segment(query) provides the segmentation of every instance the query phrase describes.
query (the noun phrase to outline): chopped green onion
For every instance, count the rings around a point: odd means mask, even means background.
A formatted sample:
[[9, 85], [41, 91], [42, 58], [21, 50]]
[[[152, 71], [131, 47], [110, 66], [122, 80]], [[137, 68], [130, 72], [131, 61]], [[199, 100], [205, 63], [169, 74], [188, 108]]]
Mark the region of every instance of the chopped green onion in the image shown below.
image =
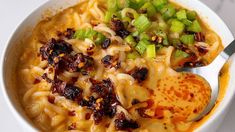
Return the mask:
[[121, 9], [129, 7], [129, 1], [127, 0], [118, 0], [118, 8]]
[[122, 22], [126, 22], [131, 23], [131, 19], [128, 17], [124, 17], [123, 19], [122, 17]]
[[122, 17], [122, 22], [123, 22], [125, 27], [129, 27], [128, 26], [131, 22], [132, 20], [128, 17], [124, 17], [123, 19]]
[[135, 59], [140, 55], [138, 53], [134, 51], [135, 52], [128, 53], [127, 55], [127, 59]]
[[110, 22], [111, 19], [114, 13], [110, 11], [108, 11], [105, 13], [104, 22], [106, 23]]
[[135, 0], [138, 4], [142, 4], [142, 5], [148, 1], [149, 0]]
[[155, 58], [156, 56], [156, 48], [154, 44], [150, 44], [152, 45], [147, 45], [146, 54], [148, 58]]
[[194, 35], [183, 35], [180, 37], [180, 41], [184, 44], [191, 45], [189, 44], [194, 44]]
[[98, 33], [90, 28], [87, 29], [80, 29], [75, 32], [74, 37], [74, 38], [79, 39], [81, 39], [90, 38], [90, 39]]
[[140, 40], [150, 40], [150, 37], [145, 33], [141, 33], [140, 36]]
[[93, 38], [95, 43], [96, 44], [100, 44], [104, 42], [106, 38], [103, 34], [99, 33], [98, 33], [96, 37], [97, 38]]
[[150, 17], [156, 14], [156, 10], [152, 3], [151, 2], [147, 2], [139, 9], [142, 10], [146, 10], [147, 12], [148, 17]]
[[196, 20], [194, 20], [192, 24], [190, 26], [189, 25], [187, 29], [188, 31], [197, 32], [201, 32], [202, 29], [201, 28], [200, 23]]
[[168, 20], [167, 23], [169, 25], [171, 25], [173, 21], [174, 20], [178, 20], [174, 18], [172, 18]]
[[158, 11], [159, 11], [169, 2], [166, 0], [153, 0], [153, 4], [157, 10]]
[[140, 34], [138, 33], [140, 32], [136, 31], [132, 33], [132, 36], [136, 37]]
[[176, 50], [174, 54], [174, 56], [178, 58], [178, 57], [182, 57], [185, 58], [190, 57], [188, 56], [190, 55], [185, 52], [181, 50]]
[[137, 4], [135, 0], [126, 0], [128, 4], [128, 8], [129, 7], [136, 10], [139, 8], [138, 2]]
[[84, 40], [84, 39], [88, 38], [95, 42], [97, 44], [101, 44], [105, 39], [106, 38], [103, 34], [96, 31], [90, 28], [86, 29], [78, 29], [75, 33], [73, 37], [73, 38], [78, 39]]
[[168, 36], [167, 35], [165, 31], [164, 33], [162, 30], [158, 30], [154, 32], [156, 35], [164, 38]]
[[181, 33], [184, 31], [185, 25], [181, 22], [177, 20], [173, 20], [171, 23], [170, 31], [172, 32]]
[[141, 55], [143, 55], [147, 47], [147, 45], [151, 44], [148, 42], [150, 41], [145, 40], [141, 40], [137, 45], [135, 48]]
[[168, 46], [169, 44], [168, 38], [164, 38], [163, 41], [163, 45]]
[[85, 29], [80, 29], [76, 31], [73, 37], [73, 38], [78, 39], [85, 39], [85, 35], [86, 31]]
[[182, 19], [184, 20], [180, 20], [187, 26], [189, 26], [193, 23], [191, 21], [187, 19]]
[[161, 10], [160, 12], [161, 12], [163, 19], [165, 19], [166, 20], [171, 18], [175, 15], [176, 11], [173, 5], [167, 4], [169, 5], [164, 6]]
[[192, 21], [196, 19], [197, 13], [194, 11], [187, 11], [187, 18]]
[[129, 37], [128, 35], [125, 39], [125, 42], [129, 43], [127, 44], [130, 45], [131, 47], [135, 47], [136, 45], [136, 43], [134, 39], [130, 34]]
[[138, 18], [139, 16], [140, 15], [136, 12], [137, 11], [131, 8], [125, 8], [121, 11], [121, 15], [123, 19], [124, 18], [128, 16], [126, 15], [129, 14], [133, 15], [134, 19]]
[[139, 32], [143, 32], [148, 29], [151, 25], [151, 23], [148, 18], [144, 15], [140, 15], [137, 19], [136, 18], [133, 24]]
[[176, 15], [177, 19], [181, 20], [186, 19], [187, 19], [187, 15], [185, 10], [181, 10], [177, 12]]
[[168, 28], [167, 24], [164, 22], [159, 22], [158, 24], [158, 28], [159, 30], [166, 31]]
[[108, 11], [115, 12], [118, 10], [118, 0], [108, 0]]
[[121, 10], [114, 13], [115, 17], [116, 17], [120, 19], [122, 19], [121, 11]]
[[91, 39], [97, 34], [99, 33], [90, 28], [87, 29], [86, 30], [86, 31], [84, 35], [85, 37]]
[[143, 5], [145, 5], [143, 4], [147, 1], [145, 0], [126, 0], [128, 4], [128, 8], [129, 7], [133, 9], [137, 10]]
[[181, 41], [180, 40], [176, 38], [172, 38], [171, 41], [172, 45], [175, 47], [180, 44], [181, 44]]

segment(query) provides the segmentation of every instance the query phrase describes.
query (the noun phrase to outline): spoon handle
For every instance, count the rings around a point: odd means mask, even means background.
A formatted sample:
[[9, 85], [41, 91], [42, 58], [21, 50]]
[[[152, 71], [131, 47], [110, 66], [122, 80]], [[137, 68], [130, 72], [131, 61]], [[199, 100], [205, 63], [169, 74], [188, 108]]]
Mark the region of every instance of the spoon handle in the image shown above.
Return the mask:
[[235, 40], [233, 40], [224, 50], [225, 53], [229, 56], [231, 56], [234, 52], [235, 54]]

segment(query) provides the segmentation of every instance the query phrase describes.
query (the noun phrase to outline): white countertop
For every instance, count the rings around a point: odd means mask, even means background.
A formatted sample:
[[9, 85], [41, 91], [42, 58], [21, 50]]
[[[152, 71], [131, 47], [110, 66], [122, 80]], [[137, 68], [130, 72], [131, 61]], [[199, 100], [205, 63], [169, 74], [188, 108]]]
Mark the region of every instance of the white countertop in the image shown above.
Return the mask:
[[[11, 36], [9, 36], [15, 29], [20, 22], [31, 12], [37, 7], [43, 3], [47, 1], [48, 0], [0, 0], [0, 17], [1, 15], [0, 24], [0, 51], [2, 51], [3, 45], [5, 45], [7, 40]], [[205, 3], [218, 13], [225, 22], [229, 27], [231, 31], [235, 34], [235, 15], [233, 14], [235, 11], [235, 0], [203, 0], [201, 1]], [[19, 132], [23, 131], [23, 130], [20, 125], [13, 116], [9, 110], [4, 100], [2, 93], [0, 93], [0, 121], [1, 131], [6, 132]], [[218, 132], [231, 132], [235, 131], [235, 124], [234, 126], [235, 118], [235, 99], [234, 102], [231, 106], [230, 110], [227, 115], [223, 123], [219, 129]]]

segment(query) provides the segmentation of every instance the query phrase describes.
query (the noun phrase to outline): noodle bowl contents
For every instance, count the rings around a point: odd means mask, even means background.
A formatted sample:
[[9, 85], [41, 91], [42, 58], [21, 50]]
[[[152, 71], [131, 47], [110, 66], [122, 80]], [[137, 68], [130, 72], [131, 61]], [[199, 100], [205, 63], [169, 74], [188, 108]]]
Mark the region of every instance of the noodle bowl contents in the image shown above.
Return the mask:
[[151, 132], [178, 131], [192, 131], [197, 123], [191, 120], [197, 117], [204, 109], [210, 100], [211, 93], [210, 86], [204, 78], [190, 73], [179, 73], [173, 70], [182, 67], [190, 67], [203, 66], [209, 64], [217, 54], [223, 48], [219, 37], [202, 22], [195, 11], [188, 10], [166, 0], [107, 0], [84, 0], [79, 2], [76, 6], [69, 8], [48, 19], [41, 21], [35, 28], [29, 39], [25, 42], [23, 52], [18, 64], [18, 69], [17, 76], [20, 88], [18, 89], [22, 104], [28, 116], [41, 131], [71, 131], [75, 130], [82, 131], [102, 132], [107, 131], [147, 131]]

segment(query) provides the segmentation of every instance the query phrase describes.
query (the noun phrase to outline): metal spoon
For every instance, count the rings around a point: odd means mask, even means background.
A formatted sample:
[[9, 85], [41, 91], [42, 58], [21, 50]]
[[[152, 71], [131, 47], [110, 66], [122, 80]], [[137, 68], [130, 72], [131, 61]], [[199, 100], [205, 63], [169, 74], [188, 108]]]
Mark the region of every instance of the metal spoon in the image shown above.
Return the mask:
[[203, 111], [202, 113], [201, 113], [195, 118], [191, 121], [196, 121], [201, 119], [203, 117], [209, 112], [211, 111], [215, 104], [218, 96], [219, 88], [219, 73], [221, 69], [230, 56], [234, 53], [235, 53], [235, 40], [233, 40], [220, 54], [216, 57], [212, 63], [208, 65], [203, 67], [189, 68], [185, 68], [177, 69], [177, 71], [184, 72], [190, 72], [199, 75], [207, 80], [210, 85], [211, 89], [211, 98], [209, 103]]

